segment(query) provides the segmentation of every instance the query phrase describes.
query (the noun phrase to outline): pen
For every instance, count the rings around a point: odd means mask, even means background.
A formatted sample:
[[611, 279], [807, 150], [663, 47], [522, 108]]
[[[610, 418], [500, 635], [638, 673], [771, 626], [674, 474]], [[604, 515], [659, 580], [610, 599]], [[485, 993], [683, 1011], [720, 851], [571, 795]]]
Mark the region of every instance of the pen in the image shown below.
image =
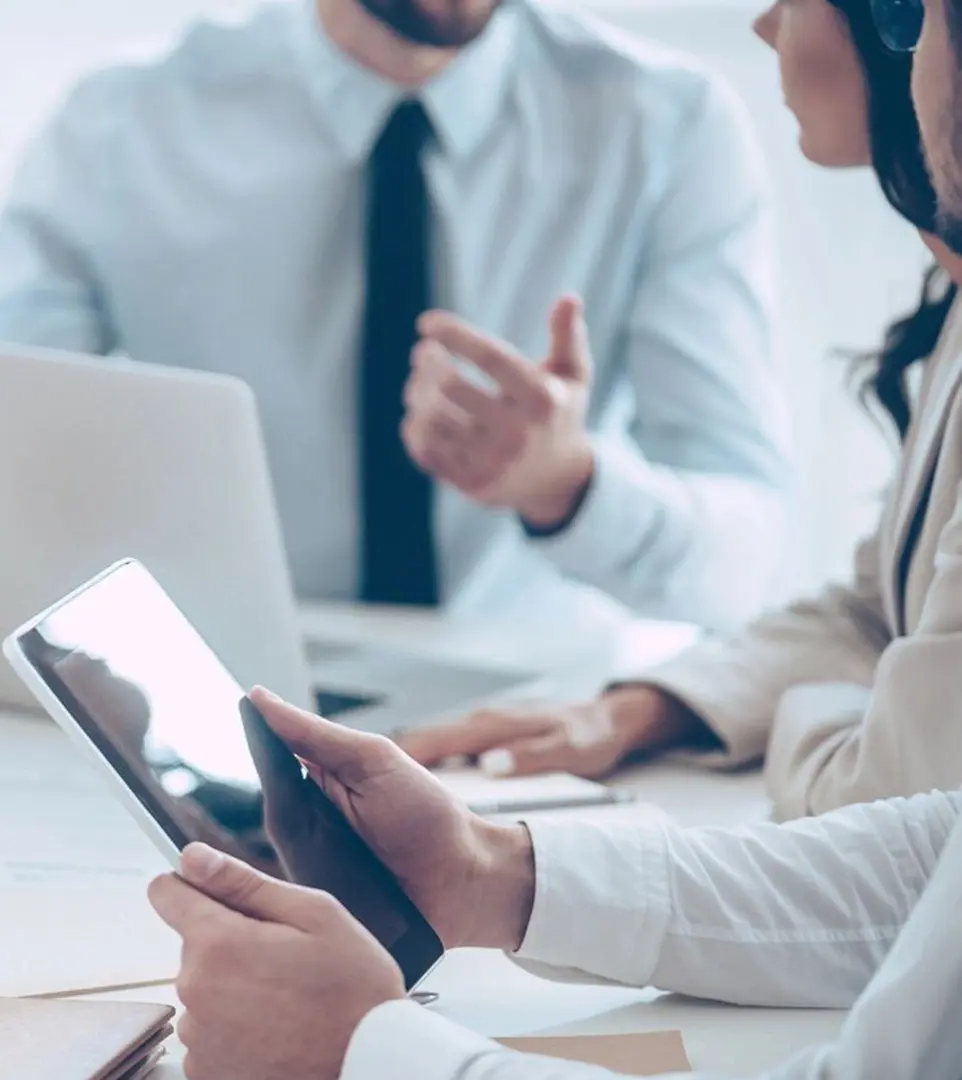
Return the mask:
[[595, 793], [550, 800], [533, 798], [528, 800], [510, 800], [502, 802], [474, 802], [469, 804], [474, 812], [483, 815], [512, 814], [528, 812], [583, 808], [622, 804], [634, 802], [636, 798], [635, 793], [630, 791], [606, 789], [603, 793]]

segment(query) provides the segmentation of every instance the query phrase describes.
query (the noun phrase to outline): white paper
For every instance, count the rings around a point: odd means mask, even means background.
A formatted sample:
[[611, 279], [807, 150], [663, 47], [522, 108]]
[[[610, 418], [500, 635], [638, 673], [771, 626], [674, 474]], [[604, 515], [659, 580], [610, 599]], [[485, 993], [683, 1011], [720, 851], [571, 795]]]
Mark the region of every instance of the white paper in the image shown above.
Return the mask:
[[497, 805], [521, 803], [531, 807], [540, 804], [554, 805], [565, 802], [588, 803], [593, 801], [601, 803], [609, 800], [609, 792], [603, 785], [564, 773], [545, 774], [533, 777], [514, 777], [500, 778], [488, 776], [480, 769], [441, 769], [435, 774], [451, 792], [474, 809], [484, 813]]

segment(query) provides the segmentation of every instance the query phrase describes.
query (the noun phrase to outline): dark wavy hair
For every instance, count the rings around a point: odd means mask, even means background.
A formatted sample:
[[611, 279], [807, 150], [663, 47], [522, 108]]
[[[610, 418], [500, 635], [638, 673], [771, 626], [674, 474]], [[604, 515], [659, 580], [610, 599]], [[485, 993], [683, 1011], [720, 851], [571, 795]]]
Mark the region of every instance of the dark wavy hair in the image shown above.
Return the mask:
[[[874, 169], [886, 199], [900, 215], [922, 231], [935, 232], [937, 214], [936, 197], [925, 162], [919, 129], [911, 96], [912, 54], [888, 51], [878, 36], [868, 0], [827, 0], [844, 16], [863, 68], [867, 87], [869, 134]], [[957, 290], [937, 265], [926, 273], [918, 308], [889, 328], [863, 391], [875, 397], [904, 440], [912, 414], [906, 384], [908, 369], [932, 355]]]

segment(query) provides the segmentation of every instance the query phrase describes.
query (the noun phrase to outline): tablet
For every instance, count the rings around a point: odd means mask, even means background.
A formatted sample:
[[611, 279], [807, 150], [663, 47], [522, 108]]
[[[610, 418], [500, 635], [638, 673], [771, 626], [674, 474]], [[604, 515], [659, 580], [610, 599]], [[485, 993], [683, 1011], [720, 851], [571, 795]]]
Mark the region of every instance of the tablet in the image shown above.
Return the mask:
[[176, 868], [181, 850], [191, 841], [204, 841], [279, 878], [332, 893], [385, 946], [401, 967], [408, 989], [413, 989], [443, 956], [441, 941], [398, 883], [266, 723], [214, 653], [145, 568], [130, 560], [117, 564], [15, 632], [3, 645], [11, 664], [50, 715], [93, 762], [146, 833]]

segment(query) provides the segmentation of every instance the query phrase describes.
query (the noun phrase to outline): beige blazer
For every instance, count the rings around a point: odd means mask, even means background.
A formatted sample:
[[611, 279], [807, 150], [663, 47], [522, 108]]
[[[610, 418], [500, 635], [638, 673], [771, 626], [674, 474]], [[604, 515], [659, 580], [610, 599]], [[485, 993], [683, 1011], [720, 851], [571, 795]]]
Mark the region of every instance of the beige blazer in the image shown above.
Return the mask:
[[[737, 637], [706, 641], [643, 678], [677, 695], [705, 719], [724, 745], [723, 751], [699, 756], [704, 763], [725, 768], [765, 758], [765, 778], [779, 817], [822, 813], [850, 803], [962, 786], [962, 362], [962, 303], [952, 308], [934, 355], [929, 361], [898, 473], [875, 536], [858, 549], [853, 587], [831, 587], [819, 597], [765, 617]], [[919, 508], [923, 515], [904, 581], [900, 569]]]

